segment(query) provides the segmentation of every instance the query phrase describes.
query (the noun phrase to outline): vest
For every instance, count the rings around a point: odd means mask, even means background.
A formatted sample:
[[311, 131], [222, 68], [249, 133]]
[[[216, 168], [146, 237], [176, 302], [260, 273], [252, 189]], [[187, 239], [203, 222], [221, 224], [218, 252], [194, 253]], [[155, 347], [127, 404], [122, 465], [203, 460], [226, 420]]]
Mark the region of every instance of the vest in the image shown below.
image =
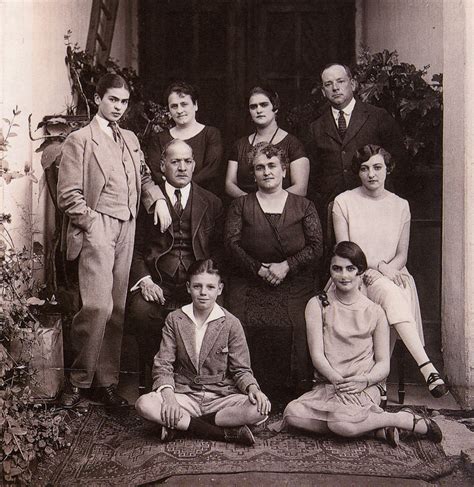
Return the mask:
[[192, 244], [191, 211], [192, 200], [192, 191], [180, 219], [173, 207], [171, 207], [172, 224], [174, 240], [171, 250], [164, 255], [158, 260], [157, 265], [158, 269], [164, 272], [170, 276], [174, 276], [180, 264], [187, 271], [189, 267], [195, 260]]
[[106, 168], [108, 178], [107, 182], [100, 195], [96, 209], [99, 212], [120, 220], [125, 221], [136, 216], [137, 201], [136, 176], [134, 164], [126, 145], [121, 140], [119, 144], [110, 137], [104, 134], [101, 143], [107, 144], [107, 149], [110, 155], [109, 162]]

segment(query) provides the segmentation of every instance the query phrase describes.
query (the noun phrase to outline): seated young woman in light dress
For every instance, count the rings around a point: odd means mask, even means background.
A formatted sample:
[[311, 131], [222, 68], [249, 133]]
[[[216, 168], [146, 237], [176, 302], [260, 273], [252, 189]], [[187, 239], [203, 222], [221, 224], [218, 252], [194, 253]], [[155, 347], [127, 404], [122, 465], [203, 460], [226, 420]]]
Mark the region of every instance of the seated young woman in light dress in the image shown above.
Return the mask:
[[334, 201], [333, 212], [334, 231], [337, 242], [348, 240], [357, 243], [365, 252], [368, 262], [368, 268], [364, 276], [365, 291], [369, 299], [381, 305], [385, 312], [389, 323], [396, 331], [415, 360], [428, 386], [430, 393], [437, 398], [446, 394], [448, 389], [426, 353], [424, 345], [421, 316], [415, 282], [406, 267], [410, 232], [410, 211], [408, 202], [385, 189], [385, 179], [394, 167], [390, 154], [381, 147], [374, 145], [366, 145], [357, 151], [353, 159], [352, 169], [360, 176], [362, 186], [338, 195]]
[[441, 442], [442, 434], [437, 424], [429, 418], [418, 415], [407, 408], [396, 413], [385, 412], [379, 405], [381, 400], [379, 386], [389, 374], [389, 329], [385, 314], [381, 307], [368, 299], [359, 289], [362, 283], [362, 276], [367, 269], [367, 260], [359, 246], [352, 242], [344, 241], [336, 245], [331, 258], [330, 273], [334, 285], [326, 292], [312, 298], [307, 304], [305, 314], [309, 349], [315, 370], [315, 385], [312, 390], [288, 404], [284, 412], [284, 422], [291, 426], [311, 432], [323, 434], [331, 432], [346, 437], [356, 437], [370, 433], [385, 439], [392, 446], [397, 446], [399, 439], [398, 429], [410, 430], [436, 442]]

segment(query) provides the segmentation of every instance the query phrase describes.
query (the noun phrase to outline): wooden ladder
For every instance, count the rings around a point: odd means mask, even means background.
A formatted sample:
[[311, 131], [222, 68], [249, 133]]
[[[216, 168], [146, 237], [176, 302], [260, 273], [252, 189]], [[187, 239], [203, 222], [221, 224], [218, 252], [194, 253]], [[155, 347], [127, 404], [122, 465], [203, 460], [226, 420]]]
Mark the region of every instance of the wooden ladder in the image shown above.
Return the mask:
[[90, 19], [89, 29], [86, 47], [86, 52], [92, 56], [94, 64], [105, 64], [110, 54], [118, 7], [119, 0], [93, 0]]

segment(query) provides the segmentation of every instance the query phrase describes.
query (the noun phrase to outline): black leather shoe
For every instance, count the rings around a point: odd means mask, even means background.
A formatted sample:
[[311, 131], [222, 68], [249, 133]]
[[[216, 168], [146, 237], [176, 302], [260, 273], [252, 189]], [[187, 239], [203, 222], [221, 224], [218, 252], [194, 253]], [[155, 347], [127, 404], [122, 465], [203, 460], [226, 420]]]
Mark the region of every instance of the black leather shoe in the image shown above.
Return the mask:
[[59, 401], [62, 406], [66, 408], [71, 408], [77, 405], [81, 401], [82, 395], [81, 389], [77, 387], [72, 385], [68, 380], [65, 385], [60, 398]]
[[241, 444], [248, 446], [253, 446], [255, 443], [255, 439], [249, 427], [245, 425], [238, 428], [234, 428], [224, 429], [225, 442], [231, 442]]
[[124, 406], [128, 405], [127, 400], [122, 397], [117, 393], [116, 389], [116, 385], [109, 385], [111, 386], [97, 388], [95, 392], [94, 399], [102, 403], [107, 406], [116, 407]]
[[163, 425], [161, 428], [161, 432], [160, 439], [162, 443], [167, 443], [172, 441], [176, 438], [177, 434], [177, 430], [169, 428]]

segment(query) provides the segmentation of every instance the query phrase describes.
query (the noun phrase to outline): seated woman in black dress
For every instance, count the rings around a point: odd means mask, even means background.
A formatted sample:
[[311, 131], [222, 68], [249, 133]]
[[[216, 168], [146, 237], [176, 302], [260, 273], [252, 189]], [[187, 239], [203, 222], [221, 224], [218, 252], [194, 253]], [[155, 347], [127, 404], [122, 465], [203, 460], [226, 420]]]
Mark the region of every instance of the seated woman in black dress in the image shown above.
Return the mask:
[[179, 81], [168, 86], [164, 94], [164, 100], [168, 107], [175, 125], [170, 129], [154, 135], [150, 142], [147, 161], [155, 181], [161, 183], [163, 179], [160, 167], [161, 157], [164, 147], [173, 139], [180, 139], [185, 141], [192, 147], [195, 164], [195, 169], [193, 175], [193, 182], [217, 195], [219, 183], [219, 177], [222, 173], [223, 146], [220, 131], [215, 127], [203, 125], [196, 120], [196, 114], [198, 110], [198, 93], [195, 87], [188, 83]]
[[248, 156], [248, 167], [253, 174], [257, 185], [257, 191], [234, 200], [229, 207], [225, 231], [225, 243], [229, 258], [236, 266], [228, 283], [227, 308], [242, 321], [250, 350], [252, 367], [259, 383], [276, 405], [283, 405], [298, 392], [310, 386], [311, 370], [307, 346], [304, 313], [305, 305], [314, 293], [314, 276], [322, 249], [322, 237], [319, 219], [313, 203], [303, 197], [290, 193], [282, 188], [287, 166], [285, 155], [281, 149], [274, 145], [262, 141], [253, 147]]
[[229, 156], [225, 183], [226, 193], [233, 198], [248, 194], [257, 190], [255, 182], [247, 167], [247, 155], [254, 145], [261, 142], [272, 143], [283, 151], [288, 164], [283, 181], [283, 188], [292, 193], [302, 196], [306, 196], [309, 174], [309, 162], [302, 143], [295, 137], [279, 127], [276, 119], [280, 103], [278, 94], [269, 87], [263, 86], [256, 86], [250, 90], [249, 99], [249, 111], [255, 127], [255, 132], [238, 140], [234, 145]]

